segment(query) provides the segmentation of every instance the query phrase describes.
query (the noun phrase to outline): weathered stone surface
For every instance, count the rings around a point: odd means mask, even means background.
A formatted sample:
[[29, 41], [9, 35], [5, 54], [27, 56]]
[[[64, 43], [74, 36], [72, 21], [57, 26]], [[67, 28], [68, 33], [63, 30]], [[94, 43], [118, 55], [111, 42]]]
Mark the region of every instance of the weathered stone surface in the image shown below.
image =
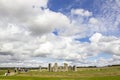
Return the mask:
[[68, 64], [66, 63], [64, 63], [64, 71], [68, 71]]
[[52, 64], [50, 62], [48, 65], [48, 71], [51, 72], [52, 70]]
[[73, 71], [77, 71], [77, 67], [74, 65], [73, 67]]
[[58, 71], [58, 64], [56, 62], [53, 67], [53, 71], [56, 72]]

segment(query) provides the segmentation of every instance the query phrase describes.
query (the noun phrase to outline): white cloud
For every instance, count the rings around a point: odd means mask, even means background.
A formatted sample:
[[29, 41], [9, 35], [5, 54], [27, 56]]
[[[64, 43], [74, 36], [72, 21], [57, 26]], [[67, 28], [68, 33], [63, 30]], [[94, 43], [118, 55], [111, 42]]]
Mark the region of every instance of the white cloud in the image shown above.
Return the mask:
[[[68, 16], [66, 16], [61, 13], [54, 12], [49, 10], [48, 8], [47, 10], [47, 1], [49, 0], [38, 0], [40, 1], [34, 0], [27, 0], [23, 1], [19, 0], [14, 0], [10, 1], [5, 0], [1, 0], [0, 3], [1, 6], [0, 11], [1, 11], [0, 16], [2, 19], [1, 18], [1, 23], [5, 22], [3, 23], [8, 24], [8, 23], [12, 24], [15, 24], [23, 26], [26, 26], [26, 30], [28, 28], [29, 31], [33, 34], [41, 35], [45, 33], [48, 33], [53, 31], [55, 27], [64, 27], [68, 26], [70, 22], [68, 18], [66, 17]], [[39, 7], [44, 7], [44, 9], [43, 9]], [[13, 4], [13, 1], [14, 1], [15, 4]]]
[[[70, 37], [55, 36], [54, 34], [50, 34], [44, 35], [40, 37], [34, 37], [34, 39], [33, 40], [32, 36], [30, 40], [29, 38], [27, 42], [18, 41], [20, 42], [14, 42], [8, 41], [11, 43], [5, 43], [3, 40], [2, 42], [0, 50], [0, 55], [1, 55], [5, 56], [0, 58], [3, 59], [5, 58], [3, 57], [8, 57], [9, 61], [16, 60], [16, 61], [23, 60], [23, 61], [32, 57], [44, 57], [48, 58], [59, 59], [72, 62], [79, 62], [86, 63], [87, 58], [89, 57], [98, 55], [101, 52], [118, 56], [120, 55], [120, 42], [119, 38], [114, 37], [110, 37], [104, 36], [103, 35], [99, 33], [96, 33], [89, 39], [93, 42], [89, 43], [81, 43], [74, 40], [74, 38]], [[8, 56], [8, 55], [12, 55], [13, 56]], [[118, 60], [117, 57], [116, 59]], [[4, 62], [6, 62], [5, 60]], [[99, 36], [101, 37], [98, 37]], [[97, 37], [99, 38], [96, 38]], [[2, 53], [3, 52], [5, 53]]]
[[99, 41], [102, 36], [100, 33], [95, 33], [90, 39], [90, 41], [95, 42], [99, 42]]
[[57, 28], [68, 27], [70, 23], [70, 20], [64, 15], [60, 13], [53, 12], [47, 9], [43, 11], [43, 14], [39, 15], [35, 18], [32, 19], [34, 20], [29, 20], [31, 21], [27, 23], [30, 24], [30, 29], [33, 33], [38, 34], [46, 33], [51, 32], [55, 29], [53, 28]]
[[95, 18], [90, 18], [89, 21], [89, 23], [94, 24], [98, 24], [99, 23], [97, 19]]
[[[44, 52], [38, 52], [37, 56], [39, 54], [46, 53], [43, 55], [51, 56], [49, 57], [59, 59], [72, 60], [76, 60], [81, 61], [79, 60], [85, 59], [90, 56], [95, 56], [101, 52], [102, 53], [107, 53], [107, 54], [111, 53], [113, 55], [120, 55], [119, 52], [120, 54], [120, 48], [119, 50], [120, 45], [119, 38], [114, 37], [116, 38], [108, 37], [104, 36], [99, 33], [96, 33], [89, 39], [93, 42], [89, 43], [79, 43], [73, 40], [73, 38], [69, 37], [70, 38], [64, 37], [59, 37], [59, 41], [57, 38], [52, 38], [49, 40], [50, 41], [43, 44], [38, 48], [42, 51]], [[53, 36], [52, 35], [50, 36], [55, 37], [57, 36]], [[106, 43], [106, 39], [108, 39], [107, 41]], [[47, 36], [45, 37], [50, 37], [48, 36]], [[45, 47], [46, 46], [48, 47]]]
[[[40, 1], [36, 0], [23, 0], [25, 1], [17, 0], [10, 0], [12, 1], [5, 0], [1, 0], [0, 3], [1, 7], [0, 8], [1, 14], [0, 12], [0, 17], [3, 17], [5, 21], [6, 20], [10, 22], [16, 22], [14, 21], [18, 22], [17, 21], [23, 22], [30, 18], [35, 16], [39, 14], [41, 12], [40, 7], [47, 7], [47, 0], [38, 0]], [[33, 8], [33, 6], [35, 6], [38, 8]]]
[[79, 9], [72, 9], [71, 12], [71, 14], [76, 15], [87, 16], [87, 17], [92, 16], [92, 12], [87, 11], [89, 10]]
[[35, 50], [33, 56], [43, 56], [44, 57], [48, 55], [49, 54], [50, 55], [52, 51], [53, 47], [53, 46], [50, 42], [46, 42], [42, 44], [41, 44], [38, 49]]
[[116, 55], [120, 55], [120, 38], [115, 37], [111, 36], [107, 36], [109, 37], [101, 35], [100, 33], [97, 33], [95, 34], [90, 38], [91, 42], [96, 44], [97, 46], [97, 48], [95, 47], [94, 46], [95, 50], [99, 50], [99, 52], [108, 53], [115, 54]]

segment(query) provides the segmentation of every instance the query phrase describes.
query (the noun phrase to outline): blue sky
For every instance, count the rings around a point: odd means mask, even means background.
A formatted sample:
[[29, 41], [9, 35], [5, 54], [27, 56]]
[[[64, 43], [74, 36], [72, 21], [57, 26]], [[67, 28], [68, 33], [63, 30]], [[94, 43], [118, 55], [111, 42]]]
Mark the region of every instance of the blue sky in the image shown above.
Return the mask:
[[118, 0], [23, 0], [10, 0], [12, 1], [1, 0], [0, 3], [1, 6], [0, 11], [0, 62], [0, 66], [26, 66], [26, 64], [29, 66], [39, 66], [40, 64], [47, 67], [47, 63], [51, 62], [52, 63], [57, 62], [61, 65], [63, 64], [62, 63], [66, 62], [70, 65], [85, 66], [89, 66], [93, 65], [98, 66], [103, 66], [115, 64], [120, 64], [120, 9], [120, 1]]
[[[110, 22], [111, 20], [113, 24], [115, 20], [116, 20], [117, 16], [114, 16], [120, 14], [120, 12], [116, 9], [120, 7], [118, 7], [115, 9], [110, 8], [115, 5], [116, 1], [115, 3], [115, 0], [113, 0], [110, 2], [111, 1], [99, 0], [71, 0], [73, 1], [67, 0], [49, 0], [48, 5], [49, 9], [56, 12], [60, 12], [67, 15], [68, 14], [70, 13], [71, 9], [78, 9], [78, 8], [87, 10], [91, 12], [92, 12], [93, 15], [90, 17], [96, 17], [107, 18], [112, 15], [112, 17], [110, 17]], [[119, 31], [116, 32], [112, 32], [112, 35], [110, 30], [109, 32], [105, 33], [102, 34], [109, 35], [110, 35], [120, 36], [119, 33], [120, 35]], [[102, 5], [108, 5], [108, 7], [106, 7], [103, 9], [102, 10]], [[113, 4], [111, 4], [107, 3], [109, 2]], [[120, 30], [119, 28], [120, 28], [119, 26], [118, 29], [119, 30]]]
[[71, 0], [73, 1], [67, 0], [62, 1], [64, 0], [49, 0], [48, 5], [49, 9], [50, 9], [56, 12], [61, 12], [65, 14], [65, 13], [69, 13], [73, 7], [75, 9], [79, 8], [91, 11], [94, 15], [92, 16], [102, 15], [100, 14], [102, 11], [100, 9], [101, 4], [107, 2], [104, 0]]
[[[71, 0], [73, 1], [67, 0], [62, 1], [64, 0], [56, 0], [58, 1], [53, 0], [49, 0], [48, 7], [52, 10], [57, 12], [58, 11], [62, 9], [63, 11], [62, 10], [63, 14], [65, 12], [70, 12], [71, 8], [81, 8], [89, 10], [90, 10], [94, 11], [92, 10], [94, 7], [93, 3], [94, 5], [94, 1], [97, 1], [95, 0], [88, 0], [90, 1], [86, 0]], [[87, 6], [86, 7], [86, 5], [87, 5]], [[91, 8], [92, 8], [92, 9], [91, 10]]]

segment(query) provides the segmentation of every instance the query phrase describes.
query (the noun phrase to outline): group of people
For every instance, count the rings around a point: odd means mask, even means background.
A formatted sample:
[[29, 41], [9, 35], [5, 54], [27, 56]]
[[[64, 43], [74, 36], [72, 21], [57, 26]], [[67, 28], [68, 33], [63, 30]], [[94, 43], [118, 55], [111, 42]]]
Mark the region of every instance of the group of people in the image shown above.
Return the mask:
[[[13, 70], [15, 71], [11, 73], [15, 73], [14, 74], [18, 72], [18, 73], [23, 72], [28, 72], [28, 69], [25, 69], [17, 68]], [[11, 74], [10, 70], [7, 70], [6, 74], [5, 72], [5, 76], [9, 76]]]
[[28, 69], [22, 68], [24, 69], [20, 68], [17, 68], [17, 70], [16, 68], [14, 72], [28, 72]]

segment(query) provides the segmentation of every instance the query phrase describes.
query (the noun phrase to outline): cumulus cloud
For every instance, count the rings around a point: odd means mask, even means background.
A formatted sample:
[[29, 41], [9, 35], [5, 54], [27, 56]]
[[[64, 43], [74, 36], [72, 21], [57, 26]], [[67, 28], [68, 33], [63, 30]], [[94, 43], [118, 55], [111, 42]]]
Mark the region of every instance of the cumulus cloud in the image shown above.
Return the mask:
[[92, 12], [87, 11], [89, 10], [79, 9], [72, 9], [71, 12], [71, 14], [76, 15], [86, 16], [87, 17], [92, 16]]
[[[31, 57], [38, 57], [51, 58], [55, 59], [68, 61], [73, 62], [79, 62], [86, 63], [86, 59], [93, 56], [97, 56], [100, 53], [104, 53], [109, 54], [109, 53], [113, 55], [119, 56], [120, 50], [120, 42], [119, 38], [115, 37], [111, 37], [103, 36], [103, 35], [99, 33], [95, 33], [91, 38], [90, 37], [91, 43], [81, 43], [74, 40], [74, 38], [68, 37], [64, 37], [56, 36], [53, 34], [44, 35], [38, 38], [37, 36], [34, 40], [32, 37], [30, 41], [24, 42], [20, 41], [15, 43], [16, 42], [10, 43], [2, 43], [0, 51], [0, 55], [2, 55], [2, 59], [4, 59], [4, 57], [8, 57], [9, 60], [10, 61], [18, 60], [16, 61], [22, 60], [24, 63], [24, 60], [29, 59]], [[5, 62], [8, 61], [8, 60], [4, 60]], [[116, 59], [118, 59], [117, 57]], [[99, 39], [96, 39], [97, 38]]]
[[[47, 10], [47, 0], [39, 0], [41, 1], [33, 0], [27, 0], [23, 1], [19, 0], [6, 1], [7, 0], [1, 0], [0, 4], [1, 6], [0, 11], [3, 13], [0, 13], [0, 17], [2, 18], [1, 22], [3, 22], [3, 21], [7, 24], [9, 23], [14, 24], [18, 24], [16, 25], [21, 24], [23, 26], [27, 26], [28, 30], [33, 34], [37, 34], [40, 35], [42, 34], [51, 32], [56, 27], [64, 27], [68, 26], [70, 21], [69, 20], [66, 16], [61, 13], [54, 12], [49, 10], [48, 8]], [[15, 4], [13, 4], [13, 1], [14, 1]]]
[[93, 35], [90, 39], [91, 42], [99, 42], [99, 41], [102, 36], [100, 33], [97, 33]]
[[[43, 55], [47, 57], [50, 56], [48, 57], [59, 59], [73, 60], [77, 60], [79, 61], [83, 59], [85, 59], [90, 56], [94, 56], [100, 53], [100, 52], [103, 53], [109, 54], [110, 52], [112, 55], [116, 55], [119, 56], [120, 51], [119, 46], [120, 48], [119, 42], [120, 44], [119, 39], [120, 38], [113, 37], [109, 37], [103, 36], [103, 35], [99, 33], [95, 33], [91, 38], [90, 37], [91, 43], [80, 43], [76, 42], [73, 38], [59, 37], [59, 39], [55, 36], [52, 34], [45, 37], [48, 38], [46, 37], [50, 36], [54, 37], [48, 40], [48, 41], [46, 40], [46, 42], [40, 45], [38, 49], [36, 50], [34, 55], [40, 56], [44, 56]], [[99, 39], [98, 37], [99, 34]], [[98, 38], [97, 40], [95, 39]], [[37, 51], [37, 55], [36, 53]]]
[[[100, 52], [107, 53], [115, 54], [116, 55], [120, 55], [120, 39], [116, 37], [110, 36], [108, 37], [100, 35], [102, 34], [97, 33], [95, 34], [89, 39], [93, 42], [91, 43], [96, 43], [98, 46], [98, 50], [100, 50]], [[96, 50], [97, 50], [97, 49], [96, 48]]]
[[89, 21], [91, 24], [98, 24], [100, 22], [95, 18], [90, 18]]
[[38, 34], [46, 33], [51, 32], [55, 29], [53, 28], [57, 28], [61, 27], [59, 28], [65, 27], [69, 27], [70, 21], [67, 17], [68, 16], [66, 16], [61, 13], [59, 13], [53, 12], [47, 9], [46, 11], [45, 9], [42, 15], [38, 15], [35, 19], [31, 20], [30, 19], [29, 25], [30, 23], [30, 29], [33, 33]]

